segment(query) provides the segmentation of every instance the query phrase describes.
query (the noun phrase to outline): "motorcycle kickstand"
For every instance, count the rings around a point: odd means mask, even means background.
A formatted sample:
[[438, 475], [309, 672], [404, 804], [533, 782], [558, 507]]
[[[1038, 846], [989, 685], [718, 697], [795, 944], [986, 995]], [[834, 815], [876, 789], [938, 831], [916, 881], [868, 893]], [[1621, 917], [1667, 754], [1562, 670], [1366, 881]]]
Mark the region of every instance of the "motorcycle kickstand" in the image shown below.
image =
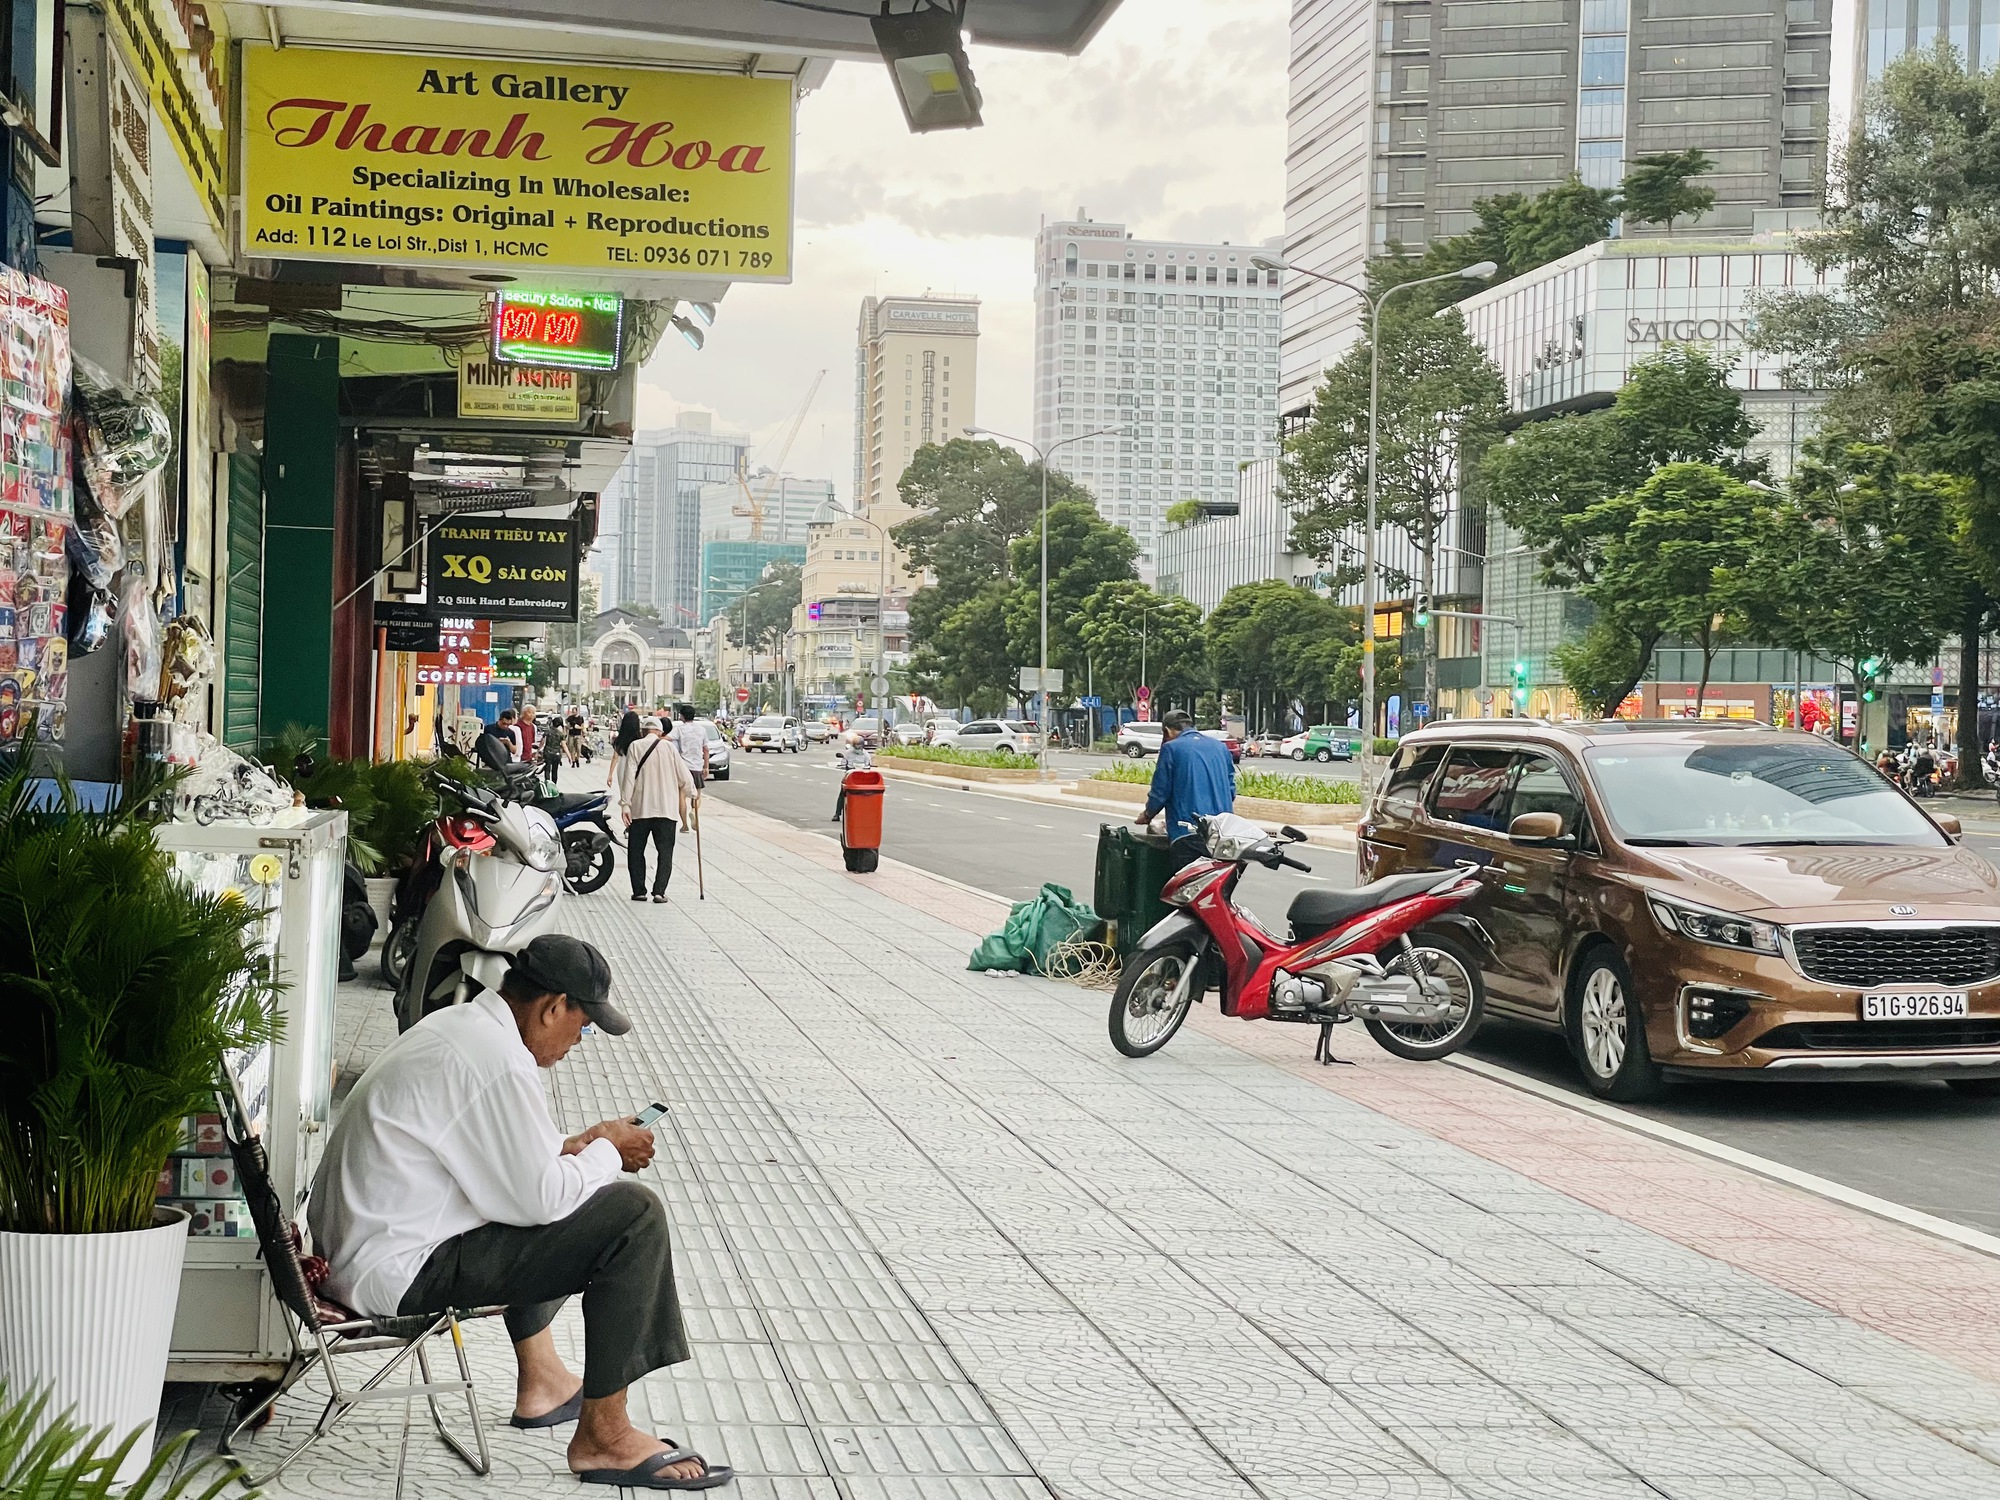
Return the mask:
[[1334, 1022], [1321, 1022], [1315, 1053], [1315, 1061], [1323, 1066], [1336, 1064], [1345, 1065], [1354, 1065], [1352, 1061], [1334, 1056], [1331, 1049], [1331, 1038]]

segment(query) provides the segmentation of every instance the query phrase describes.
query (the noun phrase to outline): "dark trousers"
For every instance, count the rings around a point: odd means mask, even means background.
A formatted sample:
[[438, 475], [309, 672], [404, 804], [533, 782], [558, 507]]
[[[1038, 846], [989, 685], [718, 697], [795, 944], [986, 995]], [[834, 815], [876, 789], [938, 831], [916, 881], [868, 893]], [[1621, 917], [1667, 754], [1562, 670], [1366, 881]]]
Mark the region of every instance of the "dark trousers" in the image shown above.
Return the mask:
[[485, 1225], [442, 1243], [431, 1255], [400, 1302], [402, 1315], [505, 1304], [508, 1335], [518, 1344], [547, 1328], [569, 1296], [582, 1294], [585, 1331], [584, 1397], [595, 1400], [614, 1395], [648, 1372], [689, 1359], [674, 1282], [668, 1226], [661, 1198], [633, 1181], [604, 1186], [570, 1216], [546, 1226]]
[[634, 896], [646, 894], [646, 844], [649, 837], [654, 843], [658, 853], [658, 865], [652, 888], [653, 895], [664, 894], [670, 882], [677, 829], [676, 821], [669, 819], [634, 819], [628, 826], [627, 862]]
[[1168, 877], [1175, 875], [1195, 860], [1206, 857], [1206, 851], [1202, 840], [1196, 836], [1191, 835], [1173, 839], [1170, 843], [1168, 851]]

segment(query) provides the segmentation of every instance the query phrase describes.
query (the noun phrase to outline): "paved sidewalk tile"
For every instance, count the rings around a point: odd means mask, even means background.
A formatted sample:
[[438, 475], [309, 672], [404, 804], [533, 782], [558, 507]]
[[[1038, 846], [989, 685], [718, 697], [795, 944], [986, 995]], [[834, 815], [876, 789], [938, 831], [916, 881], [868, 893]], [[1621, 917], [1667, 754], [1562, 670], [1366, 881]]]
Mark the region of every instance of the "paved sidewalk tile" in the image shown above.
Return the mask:
[[[608, 894], [571, 903], [572, 929], [606, 948], [636, 1028], [626, 1039], [594, 1037], [553, 1075], [560, 1116], [576, 1125], [659, 1098], [672, 1104], [649, 1180], [667, 1199], [695, 1360], [644, 1380], [636, 1409], [743, 1475], [728, 1494], [772, 1500], [1210, 1500], [1356, 1497], [1505, 1500], [1966, 1500], [2000, 1493], [2000, 1369], [1987, 1361], [2000, 1276], [1983, 1260], [1622, 1132], [1458, 1070], [1367, 1057], [1355, 1067], [1312, 1068], [1303, 1032], [1202, 1018], [1159, 1055], [1135, 1064], [1108, 1047], [1101, 991], [964, 972], [971, 936], [996, 926], [1005, 906], [900, 866], [849, 877], [829, 841], [711, 802], [705, 831], [708, 900], [682, 871], [669, 906], [635, 906]], [[499, 1472], [478, 1482], [450, 1462], [417, 1414], [408, 1431], [409, 1494], [573, 1496], [558, 1436], [507, 1429], [512, 1363], [497, 1327], [470, 1334]], [[404, 1434], [401, 1410], [386, 1410], [307, 1460], [275, 1489], [299, 1496], [387, 1495]], [[341, 1055], [356, 1067], [385, 1039], [386, 995], [351, 987], [343, 999]], [[295, 1393], [255, 1448], [266, 1453], [312, 1418], [311, 1398]], [[571, 1309], [557, 1330], [574, 1358], [581, 1325]]]

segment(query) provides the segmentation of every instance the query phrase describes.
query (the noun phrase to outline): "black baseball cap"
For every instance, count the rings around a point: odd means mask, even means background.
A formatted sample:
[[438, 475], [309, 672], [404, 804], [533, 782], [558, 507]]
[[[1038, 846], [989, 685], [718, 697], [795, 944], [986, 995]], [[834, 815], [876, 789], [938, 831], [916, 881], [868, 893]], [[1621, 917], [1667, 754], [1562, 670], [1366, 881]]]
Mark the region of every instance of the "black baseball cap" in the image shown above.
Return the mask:
[[536, 994], [561, 993], [584, 1010], [591, 1023], [610, 1035], [623, 1035], [631, 1029], [630, 1020], [610, 1002], [611, 968], [602, 953], [589, 943], [565, 934], [542, 934], [511, 957], [509, 971]]

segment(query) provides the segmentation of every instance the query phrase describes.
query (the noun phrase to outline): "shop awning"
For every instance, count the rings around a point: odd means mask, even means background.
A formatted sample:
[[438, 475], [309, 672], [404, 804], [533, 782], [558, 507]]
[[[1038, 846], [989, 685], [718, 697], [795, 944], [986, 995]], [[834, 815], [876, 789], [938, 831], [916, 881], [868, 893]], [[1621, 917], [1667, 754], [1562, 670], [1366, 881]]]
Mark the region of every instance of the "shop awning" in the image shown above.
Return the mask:
[[[815, 0], [810, 8], [777, 0], [551, 0], [342, 0], [336, 6], [307, 0], [283, 6], [283, 31], [306, 38], [347, 39], [336, 15], [358, 18], [372, 12], [395, 20], [394, 35], [415, 15], [550, 28], [574, 35], [586, 33], [655, 39], [663, 43], [738, 51], [748, 56], [770, 53], [873, 60], [880, 56], [868, 21], [882, 10], [878, 0]], [[967, 0], [965, 30], [977, 43], [1075, 54], [1083, 49], [1120, 0]]]

